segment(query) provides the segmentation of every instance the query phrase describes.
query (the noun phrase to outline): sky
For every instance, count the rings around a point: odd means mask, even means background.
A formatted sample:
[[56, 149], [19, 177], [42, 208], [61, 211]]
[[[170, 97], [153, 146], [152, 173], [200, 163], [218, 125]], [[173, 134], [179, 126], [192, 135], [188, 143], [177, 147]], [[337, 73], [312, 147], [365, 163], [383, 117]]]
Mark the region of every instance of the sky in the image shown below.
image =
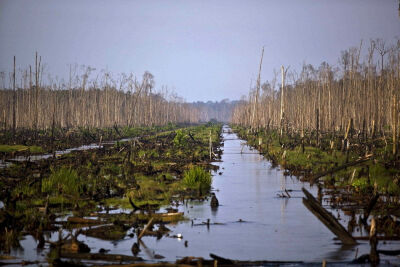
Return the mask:
[[0, 71], [11, 71], [14, 54], [17, 59], [17, 68], [25, 68], [34, 64], [34, 55], [36, 51], [41, 55], [48, 73], [67, 78], [70, 64], [88, 65], [98, 70], [105, 69], [113, 73], [133, 73], [140, 78], [146, 70], [154, 74], [156, 87], [167, 86], [188, 101], [200, 101], [229, 99], [236, 100], [247, 94], [251, 84], [255, 84], [258, 72], [261, 50], [265, 47], [261, 77], [263, 81], [272, 79], [274, 70], [280, 70], [281, 65], [290, 66], [291, 70], [299, 70], [304, 62], [318, 66], [323, 61], [337, 66], [341, 50], [354, 46], [359, 46], [361, 39], [365, 43], [371, 39], [380, 38], [391, 44], [400, 36], [399, 0], [222, 0], [67, 0], [0, 0]]

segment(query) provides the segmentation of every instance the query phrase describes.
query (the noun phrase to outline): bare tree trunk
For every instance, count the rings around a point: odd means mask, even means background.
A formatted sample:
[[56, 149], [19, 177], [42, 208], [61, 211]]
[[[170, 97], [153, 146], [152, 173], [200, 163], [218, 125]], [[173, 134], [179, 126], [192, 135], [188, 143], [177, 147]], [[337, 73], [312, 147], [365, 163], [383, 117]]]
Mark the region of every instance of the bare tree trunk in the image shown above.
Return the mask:
[[15, 137], [16, 129], [16, 107], [17, 103], [16, 90], [16, 70], [16, 58], [14, 55], [13, 66], [13, 112], [12, 110], [13, 116], [12, 123], [13, 137]]
[[259, 125], [258, 106], [258, 99], [260, 92], [261, 80], [260, 82], [261, 77], [261, 73], [263, 57], [264, 53], [264, 46], [262, 49], [262, 53], [260, 61], [259, 69], [256, 87], [256, 92], [254, 104], [253, 108], [252, 119], [252, 126], [256, 128], [258, 131]]

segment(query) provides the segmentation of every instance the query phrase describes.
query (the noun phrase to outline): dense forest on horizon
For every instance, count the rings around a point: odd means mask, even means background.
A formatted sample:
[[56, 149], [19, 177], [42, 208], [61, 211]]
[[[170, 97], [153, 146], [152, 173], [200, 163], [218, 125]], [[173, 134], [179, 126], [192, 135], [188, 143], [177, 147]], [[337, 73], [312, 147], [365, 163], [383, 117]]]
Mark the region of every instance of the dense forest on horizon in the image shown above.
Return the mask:
[[206, 121], [215, 120], [221, 122], [230, 122], [232, 118], [232, 114], [235, 106], [243, 102], [244, 101], [238, 100], [234, 100], [232, 101], [228, 99], [224, 99], [220, 101], [209, 101], [205, 102], [199, 101], [191, 103], [191, 105], [200, 111], [200, 121]]

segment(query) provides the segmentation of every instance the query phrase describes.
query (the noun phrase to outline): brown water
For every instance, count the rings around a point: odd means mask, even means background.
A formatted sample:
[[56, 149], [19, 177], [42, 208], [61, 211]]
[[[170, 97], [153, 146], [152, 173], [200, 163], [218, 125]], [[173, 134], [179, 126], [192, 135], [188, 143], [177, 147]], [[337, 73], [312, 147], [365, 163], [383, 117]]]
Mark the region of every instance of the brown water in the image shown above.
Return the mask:
[[[193, 201], [179, 208], [189, 220], [173, 225], [167, 225], [172, 231], [171, 235], [182, 234], [181, 239], [165, 237], [159, 240], [154, 237], [143, 237], [142, 251], [137, 255], [149, 261], [160, 261], [155, 259], [155, 253], [164, 257], [161, 261], [173, 261], [186, 256], [195, 256], [209, 258], [209, 254], [213, 253], [223, 257], [238, 260], [259, 260], [302, 261], [312, 264], [320, 265], [323, 259], [329, 262], [335, 262], [339, 265], [354, 259], [356, 254], [361, 255], [369, 252], [369, 246], [367, 242], [360, 242], [358, 246], [348, 247], [342, 246], [335, 236], [306, 209], [302, 203], [303, 194], [300, 189], [304, 187], [316, 196], [316, 189], [294, 178], [284, 176], [283, 171], [275, 168], [256, 151], [249, 147], [225, 126], [223, 135], [224, 143], [222, 161], [215, 164], [220, 166], [221, 175], [214, 173], [213, 184], [213, 189], [221, 205], [216, 210], [212, 210], [208, 202]], [[110, 253], [132, 255], [131, 248], [136, 239], [127, 237], [120, 241], [115, 242], [105, 241], [80, 235], [78, 239], [83, 241], [91, 248], [92, 252], [97, 252], [101, 248], [110, 249]], [[29, 260], [43, 260], [46, 250], [37, 252], [36, 243], [31, 236], [27, 236], [21, 243], [24, 249], [19, 251], [15, 250], [13, 254]], [[397, 249], [399, 242], [389, 242], [384, 246], [381, 242], [378, 248], [389, 249]], [[278, 198], [277, 194], [285, 189], [292, 190], [290, 198]], [[341, 214], [341, 223], [346, 226], [348, 218], [341, 212], [336, 210], [330, 210], [334, 215]], [[388, 260], [399, 262], [399, 257], [380, 257], [384, 263]], [[210, 226], [200, 225], [208, 219], [212, 222]], [[56, 233], [51, 236], [54, 241], [58, 238]]]

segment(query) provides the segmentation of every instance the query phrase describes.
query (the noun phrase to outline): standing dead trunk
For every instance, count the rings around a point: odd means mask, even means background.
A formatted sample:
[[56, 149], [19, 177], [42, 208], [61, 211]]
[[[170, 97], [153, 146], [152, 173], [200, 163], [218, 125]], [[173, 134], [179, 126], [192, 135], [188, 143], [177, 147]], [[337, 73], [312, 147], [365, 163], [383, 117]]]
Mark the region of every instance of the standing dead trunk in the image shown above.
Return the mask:
[[258, 106], [258, 100], [260, 92], [261, 82], [261, 71], [263, 58], [264, 52], [264, 48], [263, 46], [260, 62], [258, 75], [256, 87], [256, 92], [255, 99], [253, 107], [252, 118], [252, 127], [254, 127], [258, 132], [259, 125]]
[[380, 258], [379, 260], [379, 255], [377, 251], [378, 240], [377, 237], [376, 221], [375, 218], [372, 218], [371, 222], [370, 231], [370, 253], [369, 257], [371, 264], [371, 266], [375, 266], [379, 264]]
[[398, 124], [397, 126], [398, 118], [397, 99], [396, 95], [394, 92], [392, 103], [392, 132], [393, 150], [393, 156], [396, 156], [398, 151], [398, 147], [397, 132]]
[[13, 102], [12, 117], [12, 126], [13, 136], [15, 139], [16, 127], [16, 106], [17, 102], [16, 91], [16, 58], [14, 55], [13, 62]]
[[319, 127], [320, 129], [319, 120], [319, 109], [316, 109], [316, 137], [317, 145], [318, 147], [320, 143], [319, 136], [320, 136], [319, 129], [320, 131]]
[[281, 138], [283, 134], [284, 116], [284, 90], [285, 74], [284, 67], [282, 64], [281, 69], [281, 83], [282, 81], [281, 88], [281, 95], [280, 114], [280, 136]]

